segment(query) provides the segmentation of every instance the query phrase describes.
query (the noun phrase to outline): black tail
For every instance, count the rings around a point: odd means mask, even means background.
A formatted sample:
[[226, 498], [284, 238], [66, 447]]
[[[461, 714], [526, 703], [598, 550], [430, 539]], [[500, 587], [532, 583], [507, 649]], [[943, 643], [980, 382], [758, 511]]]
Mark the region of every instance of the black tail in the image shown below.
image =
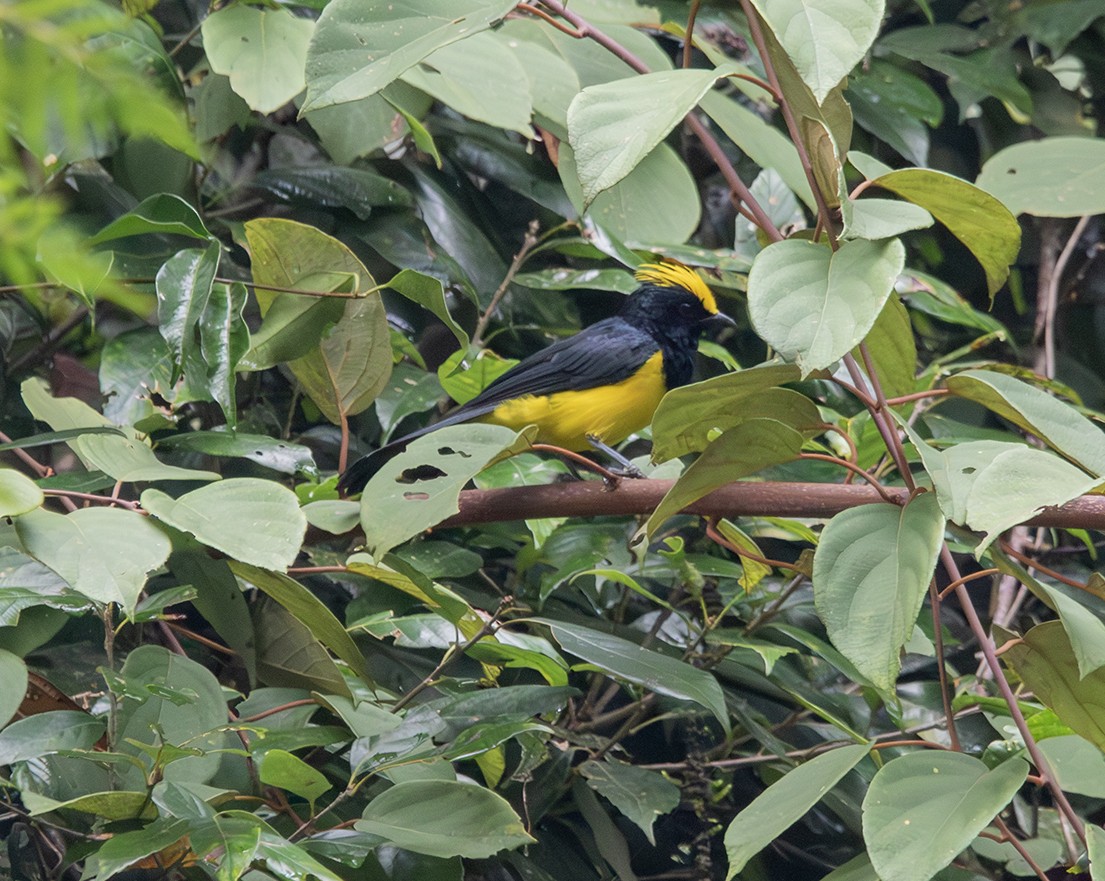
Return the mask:
[[340, 476], [337, 486], [340, 493], [345, 496], [361, 492], [367, 483], [385, 464], [404, 450], [411, 438], [404, 438], [399, 441], [388, 444], [357, 460]]

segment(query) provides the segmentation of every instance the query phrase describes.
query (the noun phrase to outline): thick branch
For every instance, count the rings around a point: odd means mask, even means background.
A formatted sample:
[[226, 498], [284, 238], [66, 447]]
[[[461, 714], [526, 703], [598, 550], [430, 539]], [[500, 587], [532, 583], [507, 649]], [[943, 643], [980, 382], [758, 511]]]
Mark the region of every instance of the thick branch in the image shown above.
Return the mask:
[[[622, 480], [615, 489], [608, 489], [598, 480], [535, 486], [463, 491], [460, 496], [460, 512], [441, 525], [454, 526], [556, 516], [577, 517], [615, 515], [629, 516], [650, 514], [673, 484], [672, 480]], [[857, 485], [810, 483], [768, 483], [738, 482], [718, 489], [688, 507], [686, 512], [714, 517], [771, 516], [802, 518], [828, 518], [848, 508], [885, 501], [873, 487]], [[1046, 509], [1025, 523], [1035, 526], [1105, 530], [1105, 496], [1086, 495], [1062, 505]], [[900, 504], [905, 504], [910, 494], [903, 488], [886, 487], [885, 491]]]

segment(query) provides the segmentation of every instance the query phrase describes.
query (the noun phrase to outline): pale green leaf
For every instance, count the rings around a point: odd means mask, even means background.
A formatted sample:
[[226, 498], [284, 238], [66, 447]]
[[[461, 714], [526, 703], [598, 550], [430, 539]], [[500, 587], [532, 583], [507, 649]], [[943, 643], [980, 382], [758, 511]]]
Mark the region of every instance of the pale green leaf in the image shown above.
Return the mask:
[[866, 744], [855, 744], [830, 750], [794, 768], [768, 788], [736, 816], [726, 831], [724, 841], [729, 863], [726, 879], [728, 881], [744, 869], [749, 860], [801, 818], [853, 768], [869, 754], [871, 748]]
[[79, 593], [99, 603], [118, 603], [129, 617], [133, 613], [147, 577], [167, 560], [171, 549], [169, 537], [148, 518], [127, 510], [102, 507], [80, 509], [64, 515], [39, 509], [20, 516], [16, 521], [16, 530], [28, 554], [60, 575]]
[[19, 472], [9, 468], [0, 468], [0, 517], [9, 517], [27, 513], [41, 506], [45, 498], [41, 490], [32, 480]]
[[1020, 758], [1010, 758], [992, 770], [979, 759], [961, 753], [922, 750], [892, 759], [878, 771], [871, 783], [863, 802], [863, 830], [869, 856], [879, 877], [905, 881], [927, 881], [962, 852], [1009, 802], [1023, 783], [1028, 772], [1028, 764]]
[[844, 243], [836, 252], [812, 242], [795, 239], [774, 243], [758, 255], [748, 276], [749, 315], [758, 334], [785, 358], [798, 364], [804, 374], [831, 366], [861, 341], [874, 324], [893, 289], [893, 284], [904, 265], [905, 249], [897, 238], [875, 243], [861, 239]]
[[141, 498], [143, 507], [155, 517], [179, 530], [192, 534], [202, 543], [219, 550], [234, 559], [269, 569], [283, 569], [295, 562], [306, 531], [306, 521], [294, 493], [274, 481], [252, 478], [231, 478], [197, 489], [175, 499], [155, 489], [144, 490]]
[[877, 687], [888, 693], [893, 690], [900, 668], [900, 653], [913, 632], [944, 539], [944, 521], [933, 492], [918, 495], [904, 507], [884, 503], [859, 506], [837, 514], [824, 529], [814, 557], [813, 584], [817, 610], [834, 645]]
[[308, 44], [314, 30], [314, 23], [311, 19], [298, 17], [281, 8], [263, 9], [243, 4], [234, 4], [210, 13], [202, 22], [203, 46], [212, 70], [229, 77], [232, 88], [252, 109], [264, 114], [271, 113], [290, 101], [305, 88], [305, 66]]
[[1001, 202], [989, 193], [957, 177], [941, 172], [925, 169], [903, 169], [888, 173], [874, 179], [873, 183], [891, 191], [928, 211], [972, 252], [984, 269], [991, 298], [1001, 288], [1009, 274], [1009, 268], [1019, 253], [1021, 233], [1015, 218]]
[[379, 91], [436, 50], [487, 29], [504, 17], [516, 4], [511, 0], [399, 0], [366, 8], [360, 0], [332, 0], [320, 15], [307, 54], [306, 71], [308, 91], [302, 112], [369, 97]]
[[623, 179], [652, 151], [701, 99], [725, 70], [681, 69], [651, 73], [587, 87], [575, 97], [568, 110], [569, 141], [575, 154], [576, 168], [582, 188], [584, 204], [589, 205], [598, 195]]
[[655, 845], [653, 826], [656, 817], [669, 813], [680, 804], [680, 790], [678, 786], [657, 772], [627, 764], [608, 760], [600, 762], [589, 760], [578, 767], [590, 787], [610, 801], [618, 810], [642, 830], [651, 843]]
[[1105, 213], [1105, 140], [1091, 137], [1054, 137], [1018, 143], [1001, 150], [985, 162], [975, 184], [999, 199], [1015, 215], [1023, 213], [1046, 217], [1073, 217]]
[[673, 657], [643, 647], [633, 642], [586, 627], [548, 619], [534, 619], [550, 627], [553, 635], [563, 650], [597, 667], [606, 673], [636, 684], [660, 694], [699, 704], [712, 712], [725, 728], [729, 729], [729, 718], [724, 696], [718, 681], [712, 674]]
[[434, 781], [410, 781], [397, 784], [376, 797], [368, 804], [354, 828], [380, 837], [398, 847], [417, 853], [440, 857], [462, 856], [473, 859], [485, 859], [504, 849], [518, 847], [535, 841], [526, 831], [523, 823], [505, 799], [484, 787], [460, 782], [438, 780]]
[[753, 0], [753, 4], [769, 26], [820, 104], [828, 94], [862, 60], [879, 32], [884, 11], [884, 0]]

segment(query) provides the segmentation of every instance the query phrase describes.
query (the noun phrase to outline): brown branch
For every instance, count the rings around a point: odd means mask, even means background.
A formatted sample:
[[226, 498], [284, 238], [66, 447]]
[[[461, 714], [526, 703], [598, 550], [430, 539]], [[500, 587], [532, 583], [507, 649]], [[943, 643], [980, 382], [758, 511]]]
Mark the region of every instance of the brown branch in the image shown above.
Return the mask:
[[[595, 481], [463, 491], [460, 495], [460, 512], [443, 522], [442, 527], [549, 517], [632, 516], [651, 514], [673, 484], [672, 480], [640, 479], [621, 481], [613, 490]], [[737, 482], [722, 487], [686, 507], [685, 512], [712, 517], [769, 516], [827, 519], [847, 509], [861, 505], [886, 502], [882, 496], [870, 486], [818, 483], [761, 482]], [[1105, 496], [1087, 494], [1062, 505], [1049, 507], [1026, 521], [1027, 525], [1063, 528], [1105, 529]], [[903, 487], [883, 487], [896, 504], [904, 505], [911, 496]]]

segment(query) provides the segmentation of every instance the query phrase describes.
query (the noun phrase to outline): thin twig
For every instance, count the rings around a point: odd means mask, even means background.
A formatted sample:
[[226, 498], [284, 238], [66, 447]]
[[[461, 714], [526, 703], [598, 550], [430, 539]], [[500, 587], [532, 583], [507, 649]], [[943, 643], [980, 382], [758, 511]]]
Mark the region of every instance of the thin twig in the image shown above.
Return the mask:
[[862, 478], [878, 491], [885, 501], [892, 504], [897, 504], [897, 499], [889, 495], [887, 491], [877, 479], [856, 464], [835, 456], [817, 453], [800, 453], [798, 458], [811, 460], [828, 462], [846, 468], [852, 473]]
[[[1070, 824], [1084, 847], [1086, 846], [1086, 834], [1083, 824], [1057, 780], [1026, 722], [1018, 701], [998, 660], [993, 642], [982, 623], [965, 586], [961, 583], [956, 589], [956, 596], [969, 626], [978, 642], [1012, 718], [1039, 773], [1043, 777], [1060, 813]], [[949, 548], [945, 543], [940, 552], [941, 560], [946, 571], [953, 581], [960, 580], [962, 576]], [[1072, 862], [1078, 858], [1078, 853], [1070, 853]]]
[[492, 297], [488, 307], [479, 319], [471, 338], [471, 345], [478, 348], [482, 343], [484, 335], [500, 303], [514, 278], [538, 241], [539, 222], [535, 219], [531, 221], [523, 238], [522, 246], [514, 256], [505, 276]]
[[685, 70], [691, 67], [693, 44], [693, 33], [698, 12], [701, 4], [701, 0], [692, 0], [688, 15], [688, 19], [683, 40], [682, 66]]
[[38, 363], [50, 355], [68, 333], [82, 323], [90, 315], [87, 306], [81, 305], [75, 308], [66, 319], [50, 330], [39, 345], [25, 353], [10, 363], [6, 371], [10, 375], [15, 374], [34, 364]]
[[941, 600], [945, 598], [960, 586], [975, 580], [992, 576], [1001, 572], [996, 568], [988, 568], [962, 577], [952, 582], [945, 588], [936, 595]]
[[1059, 296], [1059, 290], [1066, 267], [1091, 217], [1087, 215], [1080, 218], [1054, 264], [1045, 294], [1045, 309], [1043, 342], [1044, 364], [1044, 373], [1049, 379], [1055, 376], [1055, 347], [1054, 328]]
[[146, 514], [139, 502], [101, 495], [76, 491], [44, 488], [42, 491], [44, 495], [66, 499], [80, 499], [86, 501], [98, 502], [110, 506], [118, 506], [137, 513]]
[[934, 628], [934, 637], [933, 641], [937, 665], [939, 686], [941, 691], [941, 696], [946, 722], [946, 728], [952, 749], [958, 752], [962, 750], [955, 724], [951, 691], [948, 680], [944, 654], [943, 629], [940, 611], [941, 607], [941, 596], [936, 587], [935, 579], [930, 579], [929, 589]]
[[1040, 881], [1050, 881], [1042, 866], [1038, 864], [1023, 844], [1010, 830], [999, 814], [992, 820], [1001, 831], [1003, 841], [1011, 844], [1021, 857], [1029, 866]]

